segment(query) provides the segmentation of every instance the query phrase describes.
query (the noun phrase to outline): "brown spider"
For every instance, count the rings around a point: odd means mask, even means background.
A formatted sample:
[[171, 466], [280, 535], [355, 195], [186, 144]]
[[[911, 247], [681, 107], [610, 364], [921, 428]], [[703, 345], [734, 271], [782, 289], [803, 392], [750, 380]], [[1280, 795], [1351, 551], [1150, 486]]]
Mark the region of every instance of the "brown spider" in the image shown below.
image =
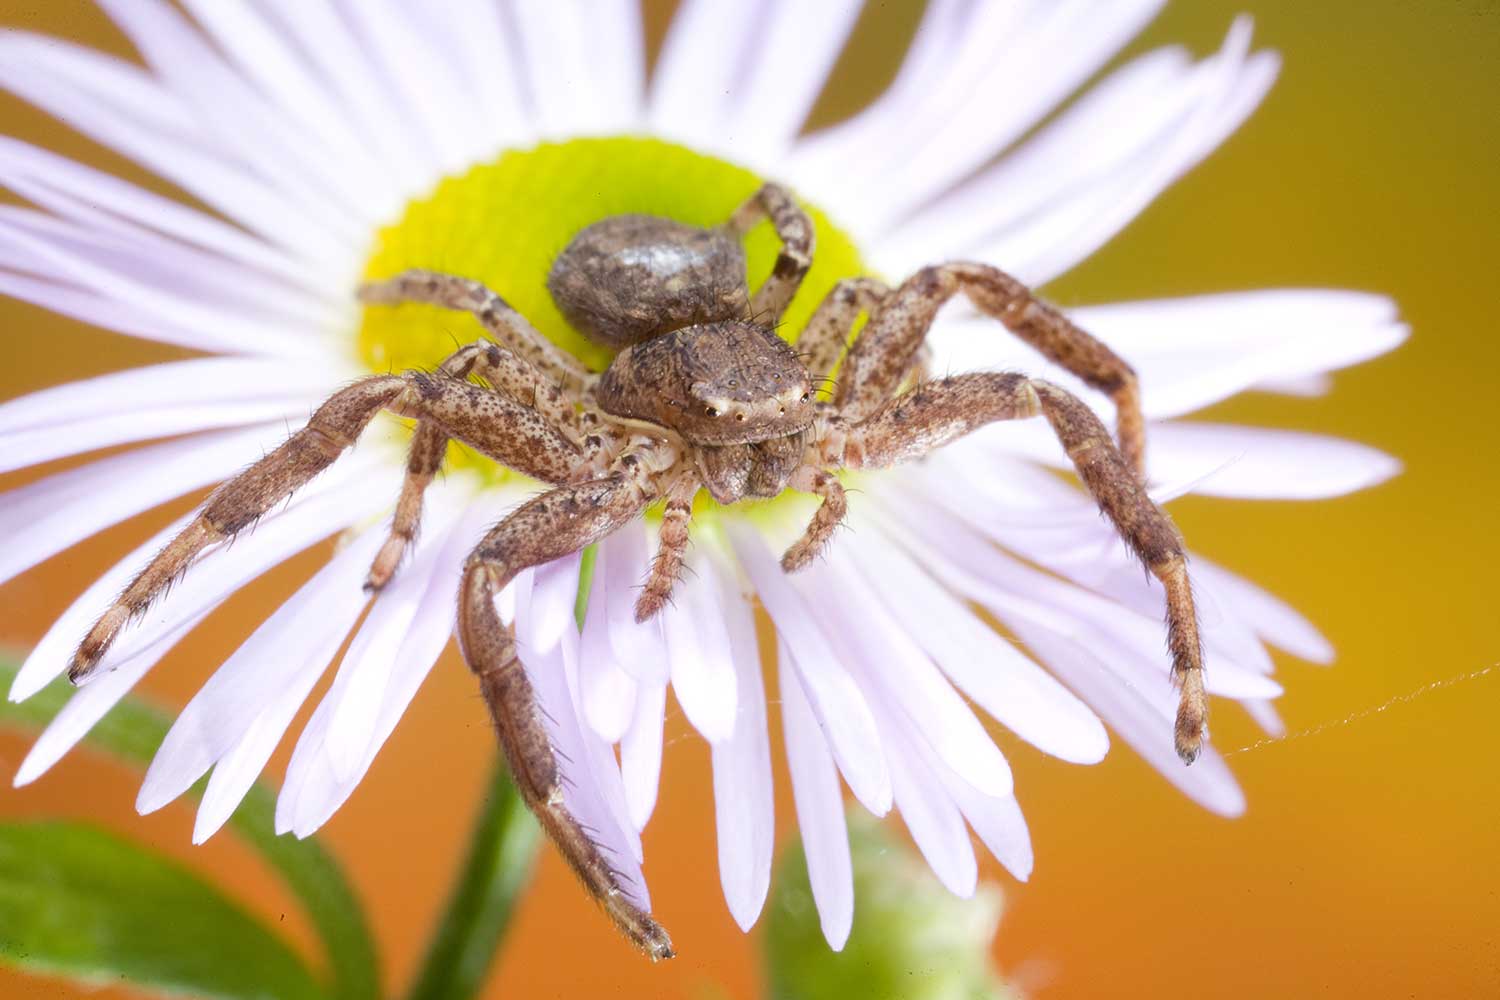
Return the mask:
[[[425, 489], [440, 466], [450, 437], [552, 487], [515, 510], [489, 532], [467, 560], [459, 589], [457, 631], [465, 661], [477, 676], [511, 770], [530, 808], [586, 887], [630, 939], [655, 959], [673, 954], [666, 931], [629, 901], [605, 855], [564, 804], [557, 763], [532, 686], [517, 659], [514, 634], [496, 612], [495, 597], [520, 571], [580, 551], [664, 499], [660, 544], [635, 610], [642, 621], [662, 609], [681, 567], [694, 495], [703, 487], [720, 503], [777, 495], [787, 488], [817, 494], [823, 503], [781, 564], [790, 573], [813, 560], [844, 516], [847, 501], [834, 470], [885, 467], [916, 458], [990, 421], [1045, 416], [1105, 514], [1166, 590], [1169, 643], [1180, 700], [1175, 729], [1176, 751], [1188, 764], [1198, 755], [1206, 713], [1200, 645], [1181, 539], [1143, 487], [1144, 428], [1135, 375], [1124, 361], [1014, 279], [983, 263], [952, 263], [923, 269], [894, 289], [866, 277], [841, 281], [821, 303], [793, 349], [773, 331], [811, 263], [813, 224], [784, 189], [768, 183], [718, 228], [705, 229], [638, 214], [608, 218], [581, 231], [555, 260], [547, 284], [562, 312], [588, 338], [619, 351], [603, 373], [593, 374], [542, 336], [498, 295], [473, 280], [415, 269], [359, 289], [366, 304], [419, 302], [472, 312], [493, 336], [455, 351], [433, 374], [416, 371], [365, 378], [337, 392], [285, 443], [213, 493], [196, 519], [143, 570], [85, 636], [69, 668], [75, 683], [88, 677], [119, 631], [207, 547], [233, 537], [337, 459], [381, 409], [417, 420], [389, 538], [370, 567], [368, 590], [387, 584], [417, 529]], [[1052, 384], [1012, 373], [975, 373], [922, 381], [920, 351], [938, 308], [959, 291], [1010, 331], [1114, 400], [1118, 415], [1119, 447], [1086, 404]], [[740, 238], [767, 218], [783, 244], [772, 274], [751, 297]], [[815, 389], [843, 359], [832, 402], [816, 401]], [[846, 351], [850, 330], [862, 311], [870, 316], [865, 330]]]

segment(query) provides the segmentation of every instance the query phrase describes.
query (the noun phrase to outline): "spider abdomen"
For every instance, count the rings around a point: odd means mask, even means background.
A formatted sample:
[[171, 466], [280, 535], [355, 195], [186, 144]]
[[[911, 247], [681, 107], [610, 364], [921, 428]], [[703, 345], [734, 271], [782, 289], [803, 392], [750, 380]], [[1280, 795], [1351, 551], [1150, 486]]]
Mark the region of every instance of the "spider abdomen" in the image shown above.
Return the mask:
[[555, 259], [546, 282], [550, 293], [567, 320], [580, 332], [601, 345], [617, 350], [681, 327], [747, 316], [749, 308], [744, 251], [737, 239], [722, 230], [702, 228], [648, 215], [621, 215], [607, 218], [580, 231]]

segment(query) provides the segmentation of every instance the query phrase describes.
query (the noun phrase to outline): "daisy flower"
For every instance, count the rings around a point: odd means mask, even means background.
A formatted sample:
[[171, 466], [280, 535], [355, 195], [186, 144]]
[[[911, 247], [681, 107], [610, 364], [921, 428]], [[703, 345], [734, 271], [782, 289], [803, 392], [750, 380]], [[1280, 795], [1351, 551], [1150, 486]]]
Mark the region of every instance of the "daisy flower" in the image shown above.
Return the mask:
[[[99, 530], [228, 477], [281, 441], [331, 392], [359, 375], [432, 365], [482, 332], [470, 316], [419, 306], [359, 308], [358, 281], [418, 266], [478, 278], [596, 371], [608, 358], [568, 328], [543, 287], [548, 262], [583, 225], [626, 210], [717, 224], [766, 178], [795, 188], [817, 224], [816, 263], [787, 318], [793, 332], [838, 278], [867, 272], [899, 278], [928, 263], [957, 257], [993, 263], [1036, 288], [1078, 264], [1233, 132], [1264, 96], [1278, 71], [1275, 54], [1254, 51], [1243, 20], [1206, 59], [1163, 48], [1099, 72], [1157, 12], [1159, 0], [988, 3], [932, 0], [893, 84], [862, 112], [817, 132], [802, 126], [859, 13], [859, 3], [683, 3], [648, 78], [636, 2], [295, 0], [99, 0], [139, 51], [144, 66], [22, 31], [0, 35], [0, 83], [194, 198], [179, 202], [21, 141], [0, 138], [0, 182], [36, 207], [0, 206], [0, 291], [125, 335], [180, 347], [191, 357], [46, 389], [0, 406], [0, 472], [126, 444], [138, 446], [45, 477], [0, 498], [0, 579], [9, 579]], [[1062, 761], [1098, 762], [1114, 733], [1205, 809], [1232, 816], [1245, 805], [1231, 773], [1210, 746], [1190, 769], [1172, 751], [1173, 692], [1162, 647], [1162, 600], [1086, 495], [1050, 470], [1067, 462], [1048, 430], [1035, 421], [986, 427], [915, 466], [857, 476], [849, 524], [821, 562], [789, 577], [771, 555], [798, 533], [810, 508], [798, 497], [705, 512], [673, 606], [642, 626], [630, 614], [655, 531], [642, 519], [579, 554], [522, 574], [502, 596], [566, 771], [567, 804], [612, 854], [631, 901], [649, 913], [641, 838], [657, 796], [667, 691], [711, 746], [721, 885], [733, 917], [748, 929], [765, 902], [773, 852], [772, 748], [753, 602], [775, 623], [778, 691], [793, 795], [824, 934], [836, 949], [847, 938], [854, 900], [840, 779], [872, 814], [898, 811], [937, 878], [961, 895], [977, 883], [970, 831], [1018, 878], [1028, 877], [1033, 853], [1006, 762], [979, 713]], [[382, 417], [357, 447], [237, 544], [211, 551], [119, 641], [34, 745], [14, 780], [34, 782], [228, 595], [282, 560], [333, 535], [343, 540], [333, 557], [248, 638], [184, 708], [146, 776], [137, 806], [158, 810], [212, 770], [193, 834], [201, 842], [227, 820], [346, 641], [334, 679], [298, 737], [275, 813], [280, 831], [310, 835], [351, 795], [451, 636], [459, 564], [485, 530], [536, 486], [457, 450], [429, 496], [422, 534], [395, 580], [372, 600], [361, 590], [403, 475], [406, 428]], [[1182, 421], [1181, 416], [1245, 390], [1319, 393], [1331, 371], [1389, 350], [1405, 336], [1387, 299], [1343, 290], [1268, 290], [1073, 308], [1070, 317], [1123, 355], [1138, 371], [1149, 429], [1152, 494], [1312, 499], [1363, 488], [1393, 475], [1395, 462], [1365, 447], [1310, 434]], [[1331, 648], [1292, 608], [1232, 573], [1194, 556], [1210, 694], [1237, 701], [1275, 733], [1272, 645], [1318, 662]], [[934, 372], [1010, 367], [1056, 381], [1109, 414], [1108, 402], [975, 313], [945, 309], [931, 337]], [[62, 673], [77, 639], [186, 518], [145, 543], [85, 589], [37, 644], [9, 694], [23, 700]], [[752, 281], [768, 272], [775, 242], [765, 226], [747, 240]], [[581, 631], [572, 617], [582, 579], [589, 603]]]

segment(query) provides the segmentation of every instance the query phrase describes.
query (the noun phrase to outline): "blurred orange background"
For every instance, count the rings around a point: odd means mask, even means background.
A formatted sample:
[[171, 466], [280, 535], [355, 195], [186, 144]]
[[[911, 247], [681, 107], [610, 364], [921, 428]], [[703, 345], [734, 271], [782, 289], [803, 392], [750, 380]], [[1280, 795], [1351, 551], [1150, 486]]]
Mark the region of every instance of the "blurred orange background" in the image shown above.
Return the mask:
[[[1088, 769], [1054, 762], [1001, 733], [1036, 845], [1036, 875], [1019, 886], [989, 863], [1009, 902], [994, 952], [1002, 970], [1036, 996], [1500, 996], [1500, 751], [1500, 670], [1363, 713], [1438, 680], [1472, 673], [1500, 660], [1495, 499], [1500, 492], [1496, 264], [1500, 251], [1500, 5], [1490, 0], [1325, 0], [1315, 3], [1198, 0], [1172, 5], [1122, 57], [1175, 41], [1210, 52], [1238, 11], [1256, 15], [1258, 44], [1282, 51], [1286, 66], [1270, 98], [1244, 129], [1101, 252], [1046, 291], [1064, 305], [1291, 284], [1379, 290], [1396, 297], [1415, 336], [1395, 354], [1335, 376], [1333, 393], [1317, 400], [1248, 395], [1203, 414], [1210, 419], [1313, 429], [1368, 442], [1402, 459], [1405, 474], [1373, 491], [1318, 504], [1179, 500], [1170, 509], [1197, 549], [1287, 598], [1323, 628], [1340, 653], [1328, 670], [1281, 657], [1282, 711], [1296, 737], [1231, 757], [1251, 802], [1245, 818], [1225, 822], [1194, 807], [1124, 748]], [[662, 799], [645, 839], [654, 899], [682, 957], [653, 968], [618, 938], [548, 851], [485, 996], [758, 996], [762, 984], [755, 941], [736, 928], [719, 896], [706, 748], [672, 710]], [[393, 988], [412, 972], [457, 864], [494, 748], [472, 681], [450, 649], [361, 788], [323, 833], [365, 897]], [[187, 861], [311, 946], [293, 902], [231, 834], [192, 849], [190, 809], [178, 805], [143, 819], [131, 809], [139, 777], [88, 752], [77, 752], [32, 788], [0, 788], [0, 817], [83, 816]], [[1, 300], [0, 398], [176, 354]], [[193, 497], [127, 522], [0, 589], [0, 642], [25, 648], [104, 567], [193, 504]], [[327, 551], [307, 553], [247, 588], [150, 675], [145, 691], [178, 706]], [[846, 116], [888, 82], [920, 13], [920, 3], [885, 2], [866, 10], [814, 121]], [[3, 1], [0, 24], [59, 34], [114, 52], [130, 48], [87, 3]], [[145, 175], [18, 101], [0, 97], [0, 129], [152, 185]], [[1216, 743], [1227, 750], [1256, 742], [1260, 732], [1227, 706], [1215, 718]], [[0, 973], [0, 996], [78, 996], [64, 983]], [[0, 774], [12, 775], [28, 741], [0, 733]], [[792, 827], [778, 732], [774, 732], [781, 833]], [[658, 44], [672, 5], [647, 5], [653, 44]], [[4, 490], [37, 477], [31, 471], [0, 478]]]

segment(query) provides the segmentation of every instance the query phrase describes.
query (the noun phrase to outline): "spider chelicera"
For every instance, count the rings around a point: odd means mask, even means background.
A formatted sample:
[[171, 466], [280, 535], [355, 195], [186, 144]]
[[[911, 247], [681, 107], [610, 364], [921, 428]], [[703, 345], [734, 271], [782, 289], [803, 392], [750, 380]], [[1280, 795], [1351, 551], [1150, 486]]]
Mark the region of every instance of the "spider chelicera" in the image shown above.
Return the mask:
[[[812, 262], [813, 225], [786, 190], [767, 183], [719, 227], [707, 229], [640, 214], [609, 217], [581, 231], [554, 261], [547, 286], [566, 318], [590, 339], [618, 352], [597, 375], [543, 337], [496, 293], [468, 278], [414, 269], [359, 288], [365, 304], [426, 303], [473, 313], [492, 337], [456, 350], [437, 370], [367, 377], [335, 393], [288, 441], [211, 494], [200, 514], [131, 583], [82, 640], [68, 671], [75, 683], [87, 678], [120, 630], [210, 546], [227, 541], [336, 460], [382, 409], [414, 419], [416, 427], [389, 538], [374, 559], [366, 587], [376, 591], [391, 579], [418, 526], [425, 489], [441, 466], [450, 437], [552, 488], [517, 508], [488, 533], [466, 561], [458, 594], [458, 636], [465, 661], [477, 676], [516, 782], [543, 827], [587, 888], [629, 938], [654, 959], [672, 955], [664, 928], [630, 902], [601, 848], [565, 806], [557, 762], [534, 691], [518, 660], [514, 633], [497, 614], [495, 597], [519, 572], [579, 551], [664, 500], [659, 547], [636, 607], [645, 621], [666, 603], [683, 561], [694, 497], [701, 487], [722, 504], [798, 489], [821, 497], [821, 506], [781, 564], [790, 573], [812, 562], [843, 518], [847, 502], [836, 470], [881, 468], [914, 459], [988, 422], [1042, 416], [1050, 423], [1085, 484], [1125, 541], [1165, 588], [1172, 675], [1180, 690], [1174, 745], [1185, 763], [1198, 756], [1206, 717], [1199, 636], [1180, 536], [1143, 488], [1144, 428], [1136, 377], [1123, 360], [1013, 278], [986, 264], [958, 262], [924, 268], [894, 289], [868, 277], [843, 280], [824, 298], [793, 348], [773, 331]], [[939, 307], [958, 292], [1042, 354], [1111, 396], [1117, 408], [1118, 446], [1088, 406], [1055, 385], [1014, 373], [979, 372], [927, 380], [922, 373], [922, 345]], [[773, 272], [752, 297], [740, 238], [767, 219], [782, 243]], [[818, 401], [815, 389], [838, 367], [832, 401]], [[869, 322], [850, 347], [850, 332], [862, 312]]]

